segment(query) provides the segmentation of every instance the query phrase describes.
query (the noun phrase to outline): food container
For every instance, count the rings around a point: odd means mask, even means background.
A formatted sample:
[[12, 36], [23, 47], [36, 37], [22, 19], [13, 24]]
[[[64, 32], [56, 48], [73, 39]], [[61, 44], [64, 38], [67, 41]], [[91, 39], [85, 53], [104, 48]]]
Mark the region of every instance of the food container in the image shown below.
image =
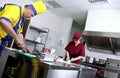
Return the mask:
[[88, 63], [93, 63], [94, 62], [94, 58], [92, 57], [86, 56], [85, 62]]
[[40, 60], [49, 61], [55, 61], [56, 57], [56, 55], [48, 53], [41, 53], [40, 56], [39, 60], [40, 58]]

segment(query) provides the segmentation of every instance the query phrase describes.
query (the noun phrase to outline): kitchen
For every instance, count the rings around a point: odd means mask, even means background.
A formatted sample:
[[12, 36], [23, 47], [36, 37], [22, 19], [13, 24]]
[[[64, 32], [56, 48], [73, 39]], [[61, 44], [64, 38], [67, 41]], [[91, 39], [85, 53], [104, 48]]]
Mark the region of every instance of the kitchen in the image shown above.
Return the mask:
[[[48, 38], [46, 43], [46, 47], [52, 47], [56, 49], [56, 55], [59, 55], [64, 57], [65, 53], [64, 48], [67, 43], [70, 39], [71, 34], [69, 37], [70, 32], [72, 35], [71, 31], [72, 30], [73, 30], [72, 33], [73, 32], [78, 28], [75, 28], [71, 29], [72, 25], [74, 20], [66, 15], [66, 18], [63, 18], [64, 16], [62, 18], [58, 18], [60, 17], [53, 14], [53, 13], [48, 10], [49, 11], [47, 11], [41, 15], [32, 18], [31, 21], [30, 25], [32, 25], [36, 27], [45, 28], [49, 28], [50, 30]], [[108, 10], [103, 11], [105, 10], [100, 11], [100, 10], [93, 12], [95, 11], [91, 11], [88, 16], [85, 30], [90, 30], [94, 31], [99, 30], [97, 31], [115, 32], [119, 32], [119, 10], [115, 9], [117, 10], [114, 9], [114, 12], [111, 10], [106, 11]], [[101, 53], [97, 52], [89, 52], [86, 48], [86, 56], [89, 56], [98, 58], [98, 57], [102, 59], [105, 59], [109, 57], [116, 59], [119, 59], [119, 56], [108, 54]], [[20, 5], [22, 5], [26, 3], [30, 3], [34, 1], [26, 0], [26, 2], [25, 2], [21, 0], [22, 1], [15, 0], [14, 3], [16, 3]], [[7, 3], [11, 3], [10, 2], [9, 0], [5, 0], [0, 2], [2, 3], [0, 4], [3, 4], [7, 2]], [[29, 36], [29, 32], [26, 38], [30, 38], [30, 40], [32, 36]], [[115, 7], [111, 7], [113, 8], [117, 7], [118, 3], [116, 1], [115, 5], [116, 3]], [[105, 9], [106, 8], [110, 7], [110, 5], [106, 7], [104, 4]], [[83, 14], [81, 13], [80, 13], [81, 15]], [[84, 19], [83, 19], [84, 21], [86, 20]], [[64, 10], [59, 10], [62, 11]], [[83, 26], [85, 25], [84, 23]], [[65, 30], [67, 29], [68, 31]], [[70, 3], [69, 5], [71, 5]], [[83, 6], [82, 8], [84, 8]], [[70, 7], [69, 9], [71, 9]], [[74, 7], [73, 9], [75, 9]], [[81, 22], [80, 24], [82, 24]], [[13, 4], [13, 1], [12, 2]], [[66, 2], [67, 4], [67, 1]], [[98, 7], [99, 9], [99, 6]], [[101, 27], [102, 26], [104, 27]], [[112, 28], [113, 27], [115, 28]], [[93, 56], [94, 55], [96, 56]]]

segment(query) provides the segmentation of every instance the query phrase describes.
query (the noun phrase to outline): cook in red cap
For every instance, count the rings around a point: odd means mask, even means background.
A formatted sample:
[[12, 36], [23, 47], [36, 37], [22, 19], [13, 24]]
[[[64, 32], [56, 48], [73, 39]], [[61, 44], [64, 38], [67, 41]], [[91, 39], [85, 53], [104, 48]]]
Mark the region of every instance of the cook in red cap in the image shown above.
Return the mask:
[[79, 32], [75, 32], [73, 36], [72, 41], [69, 42], [65, 48], [66, 52], [66, 61], [69, 61], [73, 63], [80, 64], [81, 61], [85, 55], [85, 49], [83, 43], [80, 41], [81, 35]]
[[72, 40], [76, 41], [80, 39], [81, 35], [79, 32], [75, 32], [73, 36]]

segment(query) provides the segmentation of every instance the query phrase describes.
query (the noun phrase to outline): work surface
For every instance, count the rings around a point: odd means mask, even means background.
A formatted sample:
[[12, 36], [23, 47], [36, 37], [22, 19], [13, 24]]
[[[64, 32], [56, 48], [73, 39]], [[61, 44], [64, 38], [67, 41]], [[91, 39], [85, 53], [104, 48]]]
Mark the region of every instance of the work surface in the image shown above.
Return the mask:
[[[35, 66], [38, 65], [39, 65], [39, 70], [37, 70], [41, 73], [39, 73], [37, 78], [39, 78], [40, 75], [41, 77], [42, 78], [78, 78], [78, 75], [81, 76], [84, 76], [79, 73], [80, 72], [84, 71], [82, 70], [87, 71], [93, 71], [94, 73], [92, 76], [96, 76], [95, 75], [95, 72], [93, 68], [82, 65], [77, 64], [73, 63], [69, 63], [64, 61], [62, 62], [55, 61], [51, 62], [49, 61], [39, 60], [32, 56], [28, 56], [27, 54], [24, 55], [20, 53], [17, 53], [16, 50], [7, 49], [6, 48], [0, 58], [1, 63], [0, 65], [1, 69], [0, 70], [0, 78], [2, 78], [2, 76], [5, 66], [6, 68], [6, 64], [10, 59], [7, 58], [11, 57], [16, 58], [14, 59], [20, 60], [19, 57], [20, 57], [25, 60], [27, 61], [24, 61], [26, 65], [27, 63], [29, 67], [29, 63], [30, 65], [30, 67], [33, 62], [33, 59], [38, 61], [36, 65]], [[18, 60], [18, 65], [17, 64], [16, 62], [12, 64], [16, 64], [16, 66], [17, 66], [19, 65], [19, 61]], [[62, 76], [61, 73], [65, 74], [63, 76], [65, 77], [60, 77]], [[32, 67], [34, 68], [34, 67], [34, 63]], [[88, 75], [92, 75], [87, 73], [86, 73]], [[31, 72], [33, 71], [35, 70], [31, 70]], [[87, 78], [89, 77], [85, 77], [85, 76], [83, 77]], [[30, 62], [29, 61], [30, 59]]]

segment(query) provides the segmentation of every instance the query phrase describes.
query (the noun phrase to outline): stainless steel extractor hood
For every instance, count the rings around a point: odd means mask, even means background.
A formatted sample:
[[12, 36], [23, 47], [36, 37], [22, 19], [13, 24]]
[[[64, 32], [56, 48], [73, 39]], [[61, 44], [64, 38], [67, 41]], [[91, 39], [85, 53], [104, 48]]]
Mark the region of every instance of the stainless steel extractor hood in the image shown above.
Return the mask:
[[120, 52], [120, 33], [106, 32], [91, 31], [83, 31], [82, 35], [83, 33], [83, 37], [86, 43], [88, 50], [96, 52], [106, 53], [111, 54], [118, 54], [119, 56]]

